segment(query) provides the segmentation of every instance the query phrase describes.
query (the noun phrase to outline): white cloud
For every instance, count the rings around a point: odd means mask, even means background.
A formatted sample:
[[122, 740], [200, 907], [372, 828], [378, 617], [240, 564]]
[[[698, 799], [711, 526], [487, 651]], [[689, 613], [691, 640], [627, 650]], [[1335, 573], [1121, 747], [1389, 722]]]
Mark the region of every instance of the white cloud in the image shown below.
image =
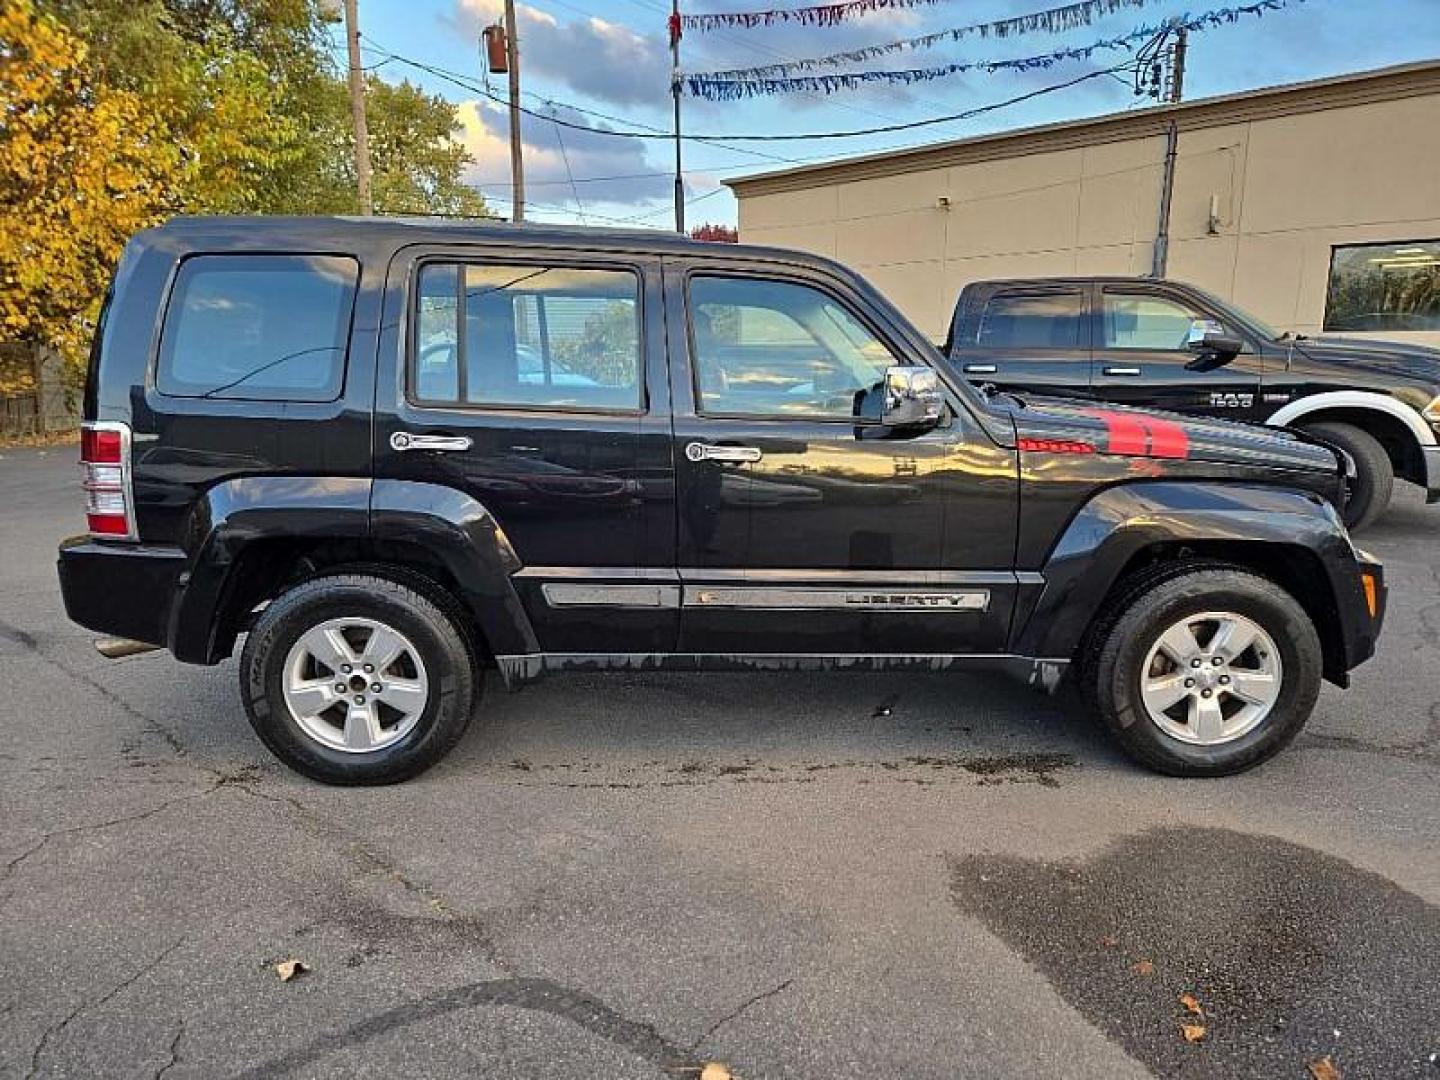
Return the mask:
[[[516, 9], [522, 75], [531, 75], [564, 85], [593, 99], [628, 105], [662, 105], [669, 99], [670, 59], [662, 35], [641, 35], [625, 26], [594, 17], [562, 23], [549, 14], [522, 3]], [[460, 32], [476, 41], [484, 27], [501, 19], [503, 8], [501, 0], [458, 0], [456, 24]]]
[[[673, 181], [666, 171], [670, 159], [657, 162], [647, 158], [648, 141], [613, 137], [572, 111], [561, 109], [556, 112], [559, 119], [587, 130], [564, 127], [557, 133], [555, 124], [536, 116], [523, 116], [521, 126], [528, 202], [574, 208], [576, 190], [583, 205], [642, 206], [661, 203], [671, 198]], [[492, 196], [509, 198], [509, 130], [507, 109], [492, 102], [471, 100], [459, 104], [458, 113], [462, 126], [462, 141], [476, 162], [467, 169], [466, 180]], [[687, 176], [689, 194], [713, 189], [718, 184], [711, 177]], [[572, 190], [571, 175], [577, 180]]]

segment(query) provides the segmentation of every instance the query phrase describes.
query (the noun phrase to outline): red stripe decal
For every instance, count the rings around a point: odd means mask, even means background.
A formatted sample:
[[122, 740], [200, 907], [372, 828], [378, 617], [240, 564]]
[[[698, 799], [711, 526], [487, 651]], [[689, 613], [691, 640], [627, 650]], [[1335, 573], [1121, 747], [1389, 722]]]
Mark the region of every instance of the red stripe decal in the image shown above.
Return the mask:
[[1123, 413], [1097, 410], [1089, 414], [1105, 422], [1108, 435], [1108, 452], [1114, 454], [1146, 455], [1148, 447], [1147, 428], [1139, 418]]
[[1187, 433], [1180, 425], [1168, 420], [1148, 416], [1144, 421], [1149, 430], [1151, 442], [1150, 451], [1154, 457], [1183, 459], [1187, 458], [1189, 450]]

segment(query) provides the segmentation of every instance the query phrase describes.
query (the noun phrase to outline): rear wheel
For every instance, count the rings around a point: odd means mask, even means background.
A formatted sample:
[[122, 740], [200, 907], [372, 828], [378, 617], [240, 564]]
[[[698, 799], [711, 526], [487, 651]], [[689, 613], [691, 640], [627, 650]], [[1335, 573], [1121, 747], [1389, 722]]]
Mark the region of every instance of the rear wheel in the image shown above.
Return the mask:
[[1394, 478], [1393, 465], [1383, 445], [1373, 435], [1349, 423], [1326, 421], [1305, 425], [1304, 430], [1340, 447], [1349, 455], [1355, 466], [1355, 476], [1348, 481], [1346, 503], [1340, 512], [1350, 530], [1358, 530], [1372, 523], [1388, 506], [1393, 492]]
[[1128, 597], [1128, 605], [1106, 630], [1093, 663], [1088, 665], [1089, 693], [1099, 716], [1131, 757], [1157, 771], [1178, 776], [1214, 776], [1242, 771], [1267, 760], [1292, 740], [1305, 724], [1319, 695], [1323, 652], [1316, 630], [1301, 605], [1276, 583], [1243, 570], [1201, 569], [1171, 577]]
[[346, 785], [394, 783], [419, 774], [446, 754], [466, 730], [478, 684], [469, 648], [455, 620], [423, 592], [387, 578], [359, 573], [321, 577], [299, 586], [271, 602], [248, 637], [241, 659], [241, 691], [252, 727], [269, 749], [294, 770], [322, 782]]

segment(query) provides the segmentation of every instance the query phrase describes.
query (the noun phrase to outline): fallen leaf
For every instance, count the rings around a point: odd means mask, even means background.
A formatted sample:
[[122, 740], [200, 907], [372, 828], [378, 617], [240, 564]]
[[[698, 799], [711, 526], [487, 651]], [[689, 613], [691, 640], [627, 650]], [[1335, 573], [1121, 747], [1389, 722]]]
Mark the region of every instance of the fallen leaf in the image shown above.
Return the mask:
[[1204, 1010], [1195, 996], [1189, 993], [1185, 993], [1179, 996], [1180, 1003], [1192, 1014], [1203, 1017], [1205, 1014]]
[[289, 959], [275, 964], [274, 969], [281, 982], [288, 982], [310, 971], [310, 967], [302, 961], [297, 959]]
[[719, 1062], [708, 1062], [702, 1068], [700, 1074], [700, 1080], [734, 1080], [733, 1075], [727, 1066]]
[[1185, 1040], [1190, 1043], [1196, 1043], [1200, 1042], [1205, 1038], [1207, 1029], [1204, 1025], [1194, 1024], [1182, 1024], [1180, 1029]]
[[1307, 1067], [1314, 1080], [1340, 1080], [1341, 1074], [1338, 1068], [1333, 1062], [1329, 1055], [1320, 1059], [1310, 1062]]
[[1108, 935], [1100, 938], [1100, 944], [1104, 947], [1109, 948], [1113, 948], [1117, 947], [1119, 943], [1117, 937]]
[[1155, 968], [1154, 963], [1147, 959], [1143, 959], [1132, 964], [1131, 969], [1135, 974], [1143, 976], [1149, 976], [1154, 974]]

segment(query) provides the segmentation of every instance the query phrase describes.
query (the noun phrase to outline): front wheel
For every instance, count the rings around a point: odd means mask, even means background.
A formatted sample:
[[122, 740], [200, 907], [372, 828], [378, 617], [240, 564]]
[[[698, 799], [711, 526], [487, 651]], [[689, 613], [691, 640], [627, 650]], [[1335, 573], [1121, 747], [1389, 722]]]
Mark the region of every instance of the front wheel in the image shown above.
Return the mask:
[[1388, 506], [1392, 497], [1394, 484], [1394, 467], [1384, 446], [1368, 432], [1351, 424], [1338, 422], [1318, 422], [1305, 426], [1304, 430], [1343, 449], [1354, 464], [1356, 474], [1347, 481], [1346, 500], [1340, 514], [1350, 530], [1357, 531], [1369, 525], [1381, 515]]
[[1274, 756], [1299, 733], [1318, 699], [1323, 663], [1318, 632], [1299, 602], [1274, 582], [1239, 569], [1202, 569], [1172, 577], [1134, 595], [1106, 633], [1089, 674], [1091, 696], [1100, 717], [1131, 757], [1159, 772], [1180, 776], [1216, 776], [1244, 771]]
[[242, 695], [251, 725], [268, 748], [293, 769], [320, 782], [342, 785], [385, 784], [405, 780], [429, 768], [455, 746], [468, 724], [478, 684], [470, 650], [453, 617], [420, 591], [384, 577], [355, 573], [321, 577], [302, 584], [270, 603], [247, 638], [240, 665]]

